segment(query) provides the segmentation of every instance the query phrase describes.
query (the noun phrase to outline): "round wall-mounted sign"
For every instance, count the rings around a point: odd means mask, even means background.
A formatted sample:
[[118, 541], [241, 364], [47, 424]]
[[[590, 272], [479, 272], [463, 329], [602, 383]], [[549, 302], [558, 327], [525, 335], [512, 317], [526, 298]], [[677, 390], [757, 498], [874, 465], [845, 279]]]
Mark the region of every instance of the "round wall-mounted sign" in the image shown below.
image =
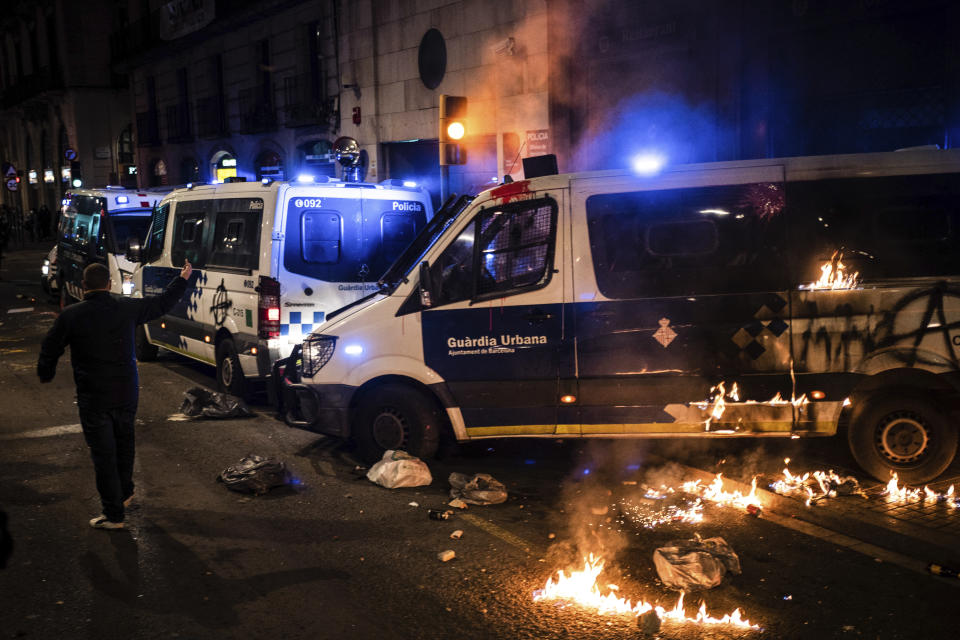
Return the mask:
[[66, 160], [72, 161], [77, 158], [77, 151], [72, 148], [67, 148], [64, 152], [64, 156]]
[[10, 191], [17, 191], [18, 185], [16, 178], [6, 179], [6, 188]]
[[443, 80], [446, 69], [447, 58], [445, 42], [441, 32], [434, 28], [430, 28], [424, 35], [421, 41], [418, 52], [418, 67], [421, 80], [426, 87], [432, 90], [437, 88]]

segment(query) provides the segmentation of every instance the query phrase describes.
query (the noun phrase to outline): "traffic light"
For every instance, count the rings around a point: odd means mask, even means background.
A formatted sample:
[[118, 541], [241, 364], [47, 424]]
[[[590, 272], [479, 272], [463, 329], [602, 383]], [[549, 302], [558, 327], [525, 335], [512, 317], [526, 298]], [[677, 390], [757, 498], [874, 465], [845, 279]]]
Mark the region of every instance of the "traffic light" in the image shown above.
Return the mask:
[[466, 164], [467, 160], [466, 150], [461, 143], [466, 133], [467, 98], [463, 96], [452, 96], [441, 93], [439, 107], [439, 155], [440, 165], [459, 165]]

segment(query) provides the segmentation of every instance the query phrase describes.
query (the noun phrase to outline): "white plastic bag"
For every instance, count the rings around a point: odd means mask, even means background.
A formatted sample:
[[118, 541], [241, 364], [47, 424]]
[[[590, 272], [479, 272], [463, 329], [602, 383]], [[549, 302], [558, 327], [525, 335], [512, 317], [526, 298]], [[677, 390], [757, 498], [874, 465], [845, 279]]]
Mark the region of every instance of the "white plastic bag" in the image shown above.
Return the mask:
[[428, 485], [432, 482], [432, 476], [428, 467], [423, 461], [403, 451], [387, 450], [381, 459], [370, 468], [366, 477], [373, 482], [387, 488], [412, 487]]
[[664, 584], [675, 589], [688, 591], [699, 589], [708, 589], [719, 585], [727, 571], [737, 574], [741, 573], [739, 558], [722, 537], [716, 537], [703, 540], [699, 539], [671, 541], [664, 547], [654, 550], [653, 557], [658, 574]]

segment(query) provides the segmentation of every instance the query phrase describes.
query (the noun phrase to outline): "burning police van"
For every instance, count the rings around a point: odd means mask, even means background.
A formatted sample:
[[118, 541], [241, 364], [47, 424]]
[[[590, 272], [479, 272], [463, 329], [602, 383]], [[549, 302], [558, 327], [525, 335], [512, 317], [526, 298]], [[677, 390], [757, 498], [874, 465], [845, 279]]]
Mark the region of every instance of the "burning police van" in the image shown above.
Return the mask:
[[333, 313], [277, 371], [288, 422], [320, 432], [355, 438], [368, 458], [393, 447], [431, 456], [444, 429], [460, 440], [513, 436], [637, 438], [807, 437], [844, 433], [860, 466], [886, 481], [891, 470], [912, 484], [939, 476], [955, 456], [958, 434], [953, 417], [960, 398], [960, 151], [908, 150], [892, 153], [754, 160], [670, 167], [646, 172], [611, 171], [543, 176], [509, 184], [445, 205], [380, 281], [377, 293]]
[[394, 180], [378, 184], [331, 180], [321, 183], [249, 182], [191, 186], [173, 191], [158, 204], [133, 280], [132, 296], [160, 294], [188, 259], [195, 269], [186, 294], [170, 314], [137, 329], [137, 356], [141, 361], [155, 358], [160, 347], [215, 366], [219, 388], [242, 397], [248, 383], [268, 376], [274, 361], [289, 354], [292, 346], [325, 320], [325, 314], [377, 289], [376, 280], [433, 215], [430, 197], [424, 188]]

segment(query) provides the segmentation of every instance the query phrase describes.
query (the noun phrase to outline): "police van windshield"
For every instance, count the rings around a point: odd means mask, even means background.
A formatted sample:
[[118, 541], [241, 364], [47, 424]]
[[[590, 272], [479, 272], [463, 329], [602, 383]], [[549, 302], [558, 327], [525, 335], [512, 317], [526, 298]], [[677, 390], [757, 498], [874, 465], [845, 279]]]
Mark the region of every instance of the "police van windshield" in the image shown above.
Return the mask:
[[292, 197], [288, 202], [283, 260], [285, 269], [296, 274], [331, 282], [375, 282], [394, 260], [414, 239], [426, 223], [426, 209], [423, 203], [413, 200], [337, 198], [312, 198]]
[[142, 247], [151, 221], [151, 210], [144, 210], [136, 213], [113, 214], [109, 216], [117, 251], [121, 253], [126, 253], [129, 238], [136, 238]]
[[78, 249], [86, 251], [92, 246], [101, 249], [100, 240], [100, 230], [101, 214], [105, 207], [104, 199], [92, 196], [72, 196], [63, 210], [60, 227], [60, 239]]

